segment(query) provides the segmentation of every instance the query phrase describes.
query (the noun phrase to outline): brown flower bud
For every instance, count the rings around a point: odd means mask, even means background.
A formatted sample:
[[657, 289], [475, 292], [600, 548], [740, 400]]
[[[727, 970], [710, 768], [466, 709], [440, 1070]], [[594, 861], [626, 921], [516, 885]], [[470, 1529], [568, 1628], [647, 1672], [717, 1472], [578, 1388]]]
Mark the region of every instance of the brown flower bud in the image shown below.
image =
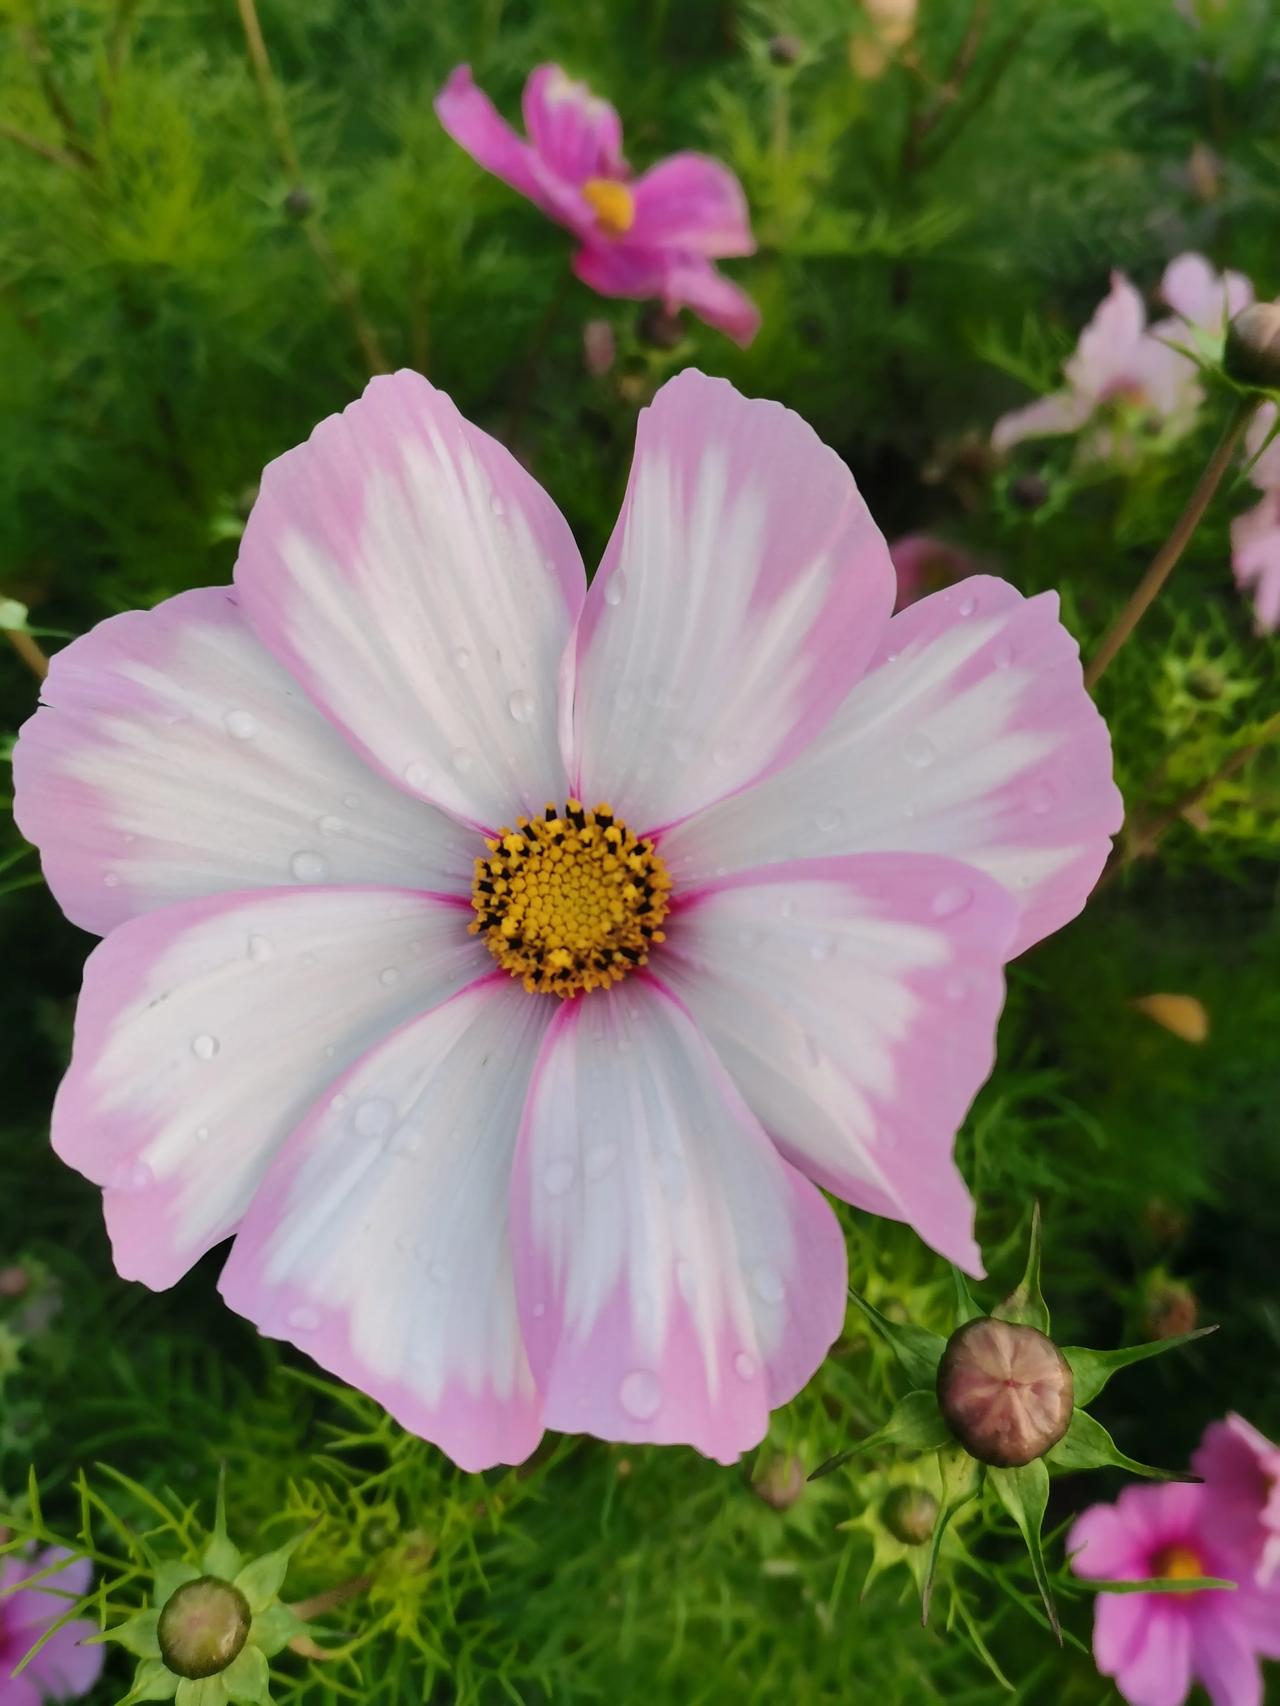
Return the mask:
[[880, 1515], [885, 1526], [893, 1536], [906, 1546], [924, 1545], [931, 1537], [935, 1526], [939, 1508], [937, 1499], [927, 1488], [914, 1485], [901, 1485], [891, 1490], [882, 1503]]
[[961, 1325], [947, 1343], [937, 1373], [937, 1394], [940, 1411], [959, 1443], [977, 1460], [996, 1467], [1020, 1467], [1044, 1456], [1066, 1433], [1071, 1421], [1075, 1387], [1070, 1367], [1054, 1343], [1036, 1328], [989, 1318], [978, 1318]]
[[803, 1496], [806, 1482], [805, 1466], [796, 1455], [779, 1454], [767, 1460], [751, 1483], [752, 1489], [761, 1500], [777, 1511], [786, 1511]]
[[1197, 1326], [1199, 1313], [1198, 1301], [1192, 1289], [1181, 1280], [1163, 1278], [1148, 1286], [1144, 1316], [1150, 1338], [1161, 1339], [1177, 1337], [1194, 1330]]
[[791, 67], [797, 63], [803, 53], [803, 45], [796, 35], [781, 33], [772, 37], [767, 44], [768, 57], [773, 65], [780, 67]]
[[1280, 302], [1253, 303], [1236, 315], [1229, 325], [1224, 356], [1224, 369], [1231, 378], [1244, 385], [1280, 389]]
[[201, 1679], [215, 1675], [226, 1669], [244, 1648], [252, 1620], [249, 1606], [242, 1592], [229, 1582], [215, 1576], [202, 1576], [177, 1588], [161, 1611], [157, 1630], [162, 1659], [170, 1671], [187, 1679]]
[[287, 193], [284, 200], [284, 208], [289, 217], [299, 220], [309, 217], [315, 207], [314, 197], [303, 185], [294, 185]]

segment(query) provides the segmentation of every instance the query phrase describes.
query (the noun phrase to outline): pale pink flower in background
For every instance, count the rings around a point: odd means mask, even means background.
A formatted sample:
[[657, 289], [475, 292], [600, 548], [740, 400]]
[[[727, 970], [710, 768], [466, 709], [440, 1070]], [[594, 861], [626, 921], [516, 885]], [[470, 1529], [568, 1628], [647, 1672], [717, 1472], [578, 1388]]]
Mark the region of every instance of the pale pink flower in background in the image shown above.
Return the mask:
[[[1266, 1586], [1276, 1580], [1280, 1569], [1280, 1449], [1238, 1414], [1233, 1414], [1209, 1427], [1192, 1461], [1192, 1469], [1202, 1477], [1213, 1498], [1218, 1532], [1254, 1565], [1258, 1585]], [[1280, 1620], [1280, 1597], [1276, 1597], [1276, 1616]]]
[[[39, 1706], [39, 1702], [69, 1700], [85, 1694], [96, 1682], [105, 1662], [102, 1646], [82, 1644], [98, 1631], [89, 1620], [72, 1619], [50, 1636], [17, 1676], [12, 1674], [50, 1628], [88, 1591], [92, 1569], [87, 1559], [75, 1559], [54, 1549], [24, 1556], [11, 1554], [0, 1561], [0, 1706]], [[56, 1569], [60, 1557], [68, 1561]]]
[[924, 596], [973, 573], [977, 565], [966, 553], [942, 539], [929, 534], [914, 534], [899, 537], [888, 547], [897, 579], [896, 611], [900, 611]]
[[[1122, 273], [1112, 272], [1110, 288], [1065, 365], [1066, 388], [998, 419], [992, 433], [992, 446], [1004, 452], [1026, 439], [1078, 432], [1106, 403], [1121, 401], [1165, 427], [1179, 432], [1190, 425], [1202, 396], [1195, 363], [1174, 344], [1192, 341], [1187, 334], [1220, 335], [1228, 317], [1252, 300], [1252, 288], [1240, 273], [1216, 274], [1205, 258], [1190, 252], [1169, 263], [1161, 280], [1160, 295], [1177, 315], [1149, 327], [1141, 294]], [[1090, 437], [1089, 453], [1100, 458], [1128, 448], [1127, 441], [1105, 427]]]
[[1122, 815], [1107, 740], [1052, 593], [1026, 599], [1000, 579], [974, 576], [889, 619], [896, 586], [888, 551], [845, 465], [791, 412], [686, 371], [642, 413], [623, 511], [590, 591], [568, 525], [521, 465], [415, 373], [388, 376], [265, 470], [231, 588], [205, 588], [106, 622], [59, 654], [14, 755], [17, 816], [68, 916], [107, 938], [90, 957], [52, 1134], [57, 1152], [101, 1186], [118, 1271], [158, 1288], [173, 1284], [207, 1249], [236, 1234], [220, 1286], [233, 1307], [367, 1392], [469, 1469], [523, 1459], [547, 1427], [643, 1442], [686, 1442], [725, 1462], [763, 1437], [770, 1412], [806, 1383], [844, 1322], [845, 1251], [819, 1186], [900, 1221], [970, 1271], [981, 1271], [970, 1198], [952, 1157], [954, 1132], [991, 1065], [1004, 961], [1076, 915], [1099, 874]]
[[1267, 401], [1258, 409], [1246, 435], [1246, 455], [1249, 460], [1249, 479], [1264, 493], [1260, 503], [1231, 522], [1232, 566], [1240, 590], [1252, 593], [1257, 628], [1264, 633], [1280, 630], [1280, 437], [1272, 439], [1277, 417], [1276, 404]]
[[1214, 1706], [1261, 1706], [1264, 1691], [1258, 1657], [1280, 1657], [1280, 1595], [1258, 1589], [1244, 1560], [1225, 1543], [1220, 1530], [1221, 1501], [1207, 1484], [1131, 1485], [1113, 1505], [1095, 1504], [1075, 1521], [1066, 1542], [1074, 1572], [1087, 1579], [1126, 1580], [1215, 1578], [1237, 1582], [1236, 1589], [1096, 1595], [1093, 1643], [1095, 1662], [1132, 1706], [1180, 1706], [1198, 1680]]
[[434, 104], [442, 126], [482, 167], [511, 186], [578, 238], [572, 269], [580, 280], [604, 296], [660, 300], [670, 313], [685, 307], [744, 346], [752, 341], [760, 318], [753, 301], [711, 264], [717, 259], [751, 255], [755, 250], [745, 197], [736, 176], [718, 161], [696, 152], [676, 153], [634, 178], [622, 154], [621, 124], [616, 109], [554, 65], [538, 66], [529, 76], [522, 95], [526, 141], [506, 123], [463, 65], [454, 70]]

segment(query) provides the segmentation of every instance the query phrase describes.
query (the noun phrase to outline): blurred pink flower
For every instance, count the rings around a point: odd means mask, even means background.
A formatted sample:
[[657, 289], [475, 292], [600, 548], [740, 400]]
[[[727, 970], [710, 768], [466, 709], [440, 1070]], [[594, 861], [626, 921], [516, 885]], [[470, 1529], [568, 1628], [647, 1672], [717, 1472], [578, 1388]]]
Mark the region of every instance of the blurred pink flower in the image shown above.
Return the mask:
[[897, 578], [897, 592], [895, 611], [901, 611], [919, 599], [975, 572], [976, 564], [966, 553], [942, 539], [928, 534], [913, 534], [901, 537], [889, 545], [890, 555]]
[[660, 300], [670, 312], [685, 306], [743, 346], [752, 341], [760, 318], [752, 299], [717, 271], [712, 260], [755, 253], [745, 198], [737, 178], [717, 160], [690, 151], [672, 155], [634, 179], [622, 153], [621, 123], [614, 108], [555, 65], [540, 65], [528, 76], [522, 100], [527, 142], [505, 122], [464, 65], [455, 69], [434, 104], [443, 127], [481, 166], [511, 186], [579, 239], [572, 265], [578, 278], [604, 296]]
[[1280, 1595], [1259, 1589], [1243, 1556], [1231, 1548], [1221, 1530], [1222, 1499], [1209, 1485], [1170, 1484], [1129, 1486], [1113, 1505], [1095, 1504], [1078, 1518], [1066, 1541], [1074, 1572], [1087, 1579], [1120, 1580], [1219, 1578], [1238, 1582], [1236, 1590], [1210, 1589], [1188, 1593], [1097, 1594], [1093, 1646], [1096, 1664], [1132, 1706], [1179, 1706], [1199, 1680], [1214, 1706], [1261, 1706], [1263, 1689], [1258, 1656], [1280, 1657]]
[[[1194, 362], [1173, 345], [1188, 342], [1188, 331], [1211, 337], [1224, 331], [1226, 317], [1253, 299], [1252, 286], [1238, 273], [1216, 274], [1204, 257], [1188, 252], [1168, 264], [1158, 293], [1176, 314], [1149, 327], [1142, 296], [1122, 273], [1112, 272], [1110, 290], [1084, 330], [1064, 369], [1066, 388], [1000, 418], [992, 432], [992, 445], [1003, 452], [1025, 439], [1077, 432], [1105, 403], [1122, 399], [1160, 423], [1181, 431], [1189, 425], [1202, 395]], [[1104, 456], [1125, 447], [1108, 431], [1097, 433], [1090, 444], [1091, 455]]]
[[1249, 478], [1263, 493], [1261, 503], [1234, 519], [1231, 526], [1232, 566], [1238, 586], [1244, 591], [1252, 591], [1256, 627], [1264, 633], [1280, 630], [1280, 436], [1267, 443], [1276, 426], [1277, 408], [1272, 401], [1260, 406], [1246, 436], [1246, 455], [1250, 459]]
[[[103, 1647], [81, 1644], [98, 1631], [89, 1620], [71, 1620], [50, 1637], [17, 1677], [12, 1673], [45, 1633], [88, 1588], [92, 1569], [89, 1562], [52, 1548], [26, 1557], [11, 1555], [0, 1562], [0, 1706], [35, 1706], [42, 1700], [64, 1700], [82, 1696], [94, 1685], [104, 1665]], [[57, 1564], [60, 1557], [67, 1561], [37, 1582], [33, 1578]]]
[[[1216, 1522], [1223, 1539], [1237, 1548], [1248, 1559], [1255, 1562], [1257, 1582], [1264, 1587], [1274, 1580], [1280, 1567], [1280, 1449], [1243, 1418], [1234, 1413], [1209, 1427], [1192, 1461], [1192, 1469], [1202, 1477], [1214, 1501]], [[1280, 1619], [1280, 1598], [1275, 1615]]]

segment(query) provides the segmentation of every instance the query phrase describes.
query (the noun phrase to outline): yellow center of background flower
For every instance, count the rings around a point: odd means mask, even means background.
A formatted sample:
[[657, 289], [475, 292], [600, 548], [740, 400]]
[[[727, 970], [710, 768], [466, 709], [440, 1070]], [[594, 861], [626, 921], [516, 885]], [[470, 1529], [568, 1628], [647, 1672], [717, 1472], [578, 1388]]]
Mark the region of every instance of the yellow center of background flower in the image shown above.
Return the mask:
[[621, 237], [631, 229], [635, 218], [635, 203], [631, 190], [623, 183], [616, 180], [596, 178], [586, 181], [582, 186], [582, 194], [595, 214], [598, 227], [605, 234], [612, 237]]
[[477, 859], [472, 904], [477, 916], [469, 930], [481, 936], [500, 966], [522, 981], [527, 992], [552, 994], [565, 998], [615, 983], [647, 961], [651, 944], [665, 940], [660, 926], [668, 911], [671, 880], [650, 840], [638, 840], [603, 802], [591, 812], [571, 798], [562, 812], [549, 803], [542, 819], [518, 818], [515, 829], [505, 828], [486, 842], [490, 857]]
[[1196, 1551], [1189, 1545], [1178, 1543], [1162, 1549], [1153, 1560], [1153, 1576], [1166, 1579], [1189, 1580], [1203, 1577], [1206, 1573], [1202, 1560]]

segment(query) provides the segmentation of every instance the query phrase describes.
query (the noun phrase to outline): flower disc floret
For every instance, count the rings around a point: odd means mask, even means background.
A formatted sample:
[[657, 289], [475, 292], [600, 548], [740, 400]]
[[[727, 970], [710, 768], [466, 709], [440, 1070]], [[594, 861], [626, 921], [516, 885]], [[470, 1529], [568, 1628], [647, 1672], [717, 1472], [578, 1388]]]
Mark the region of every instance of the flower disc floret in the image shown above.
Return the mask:
[[604, 802], [591, 811], [572, 798], [561, 811], [549, 803], [542, 819], [518, 818], [515, 829], [504, 828], [486, 842], [490, 857], [477, 859], [472, 905], [477, 914], [469, 929], [482, 937], [498, 963], [529, 991], [571, 998], [584, 991], [607, 987], [648, 961], [651, 946], [666, 939], [660, 927], [669, 909], [671, 880], [651, 840], [637, 838]]

